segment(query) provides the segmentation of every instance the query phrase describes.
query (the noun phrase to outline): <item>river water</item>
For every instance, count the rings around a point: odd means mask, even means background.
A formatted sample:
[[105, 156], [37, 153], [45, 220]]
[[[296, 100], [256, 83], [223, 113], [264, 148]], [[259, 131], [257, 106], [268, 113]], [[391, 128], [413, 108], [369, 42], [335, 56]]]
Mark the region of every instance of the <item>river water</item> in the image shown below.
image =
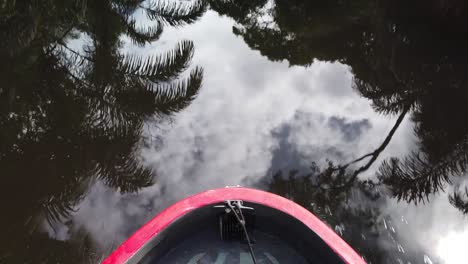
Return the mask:
[[464, 215], [468, 210], [464, 191], [468, 148], [466, 56], [466, 30], [457, 26], [465, 17], [462, 9], [453, 19], [433, 11], [384, 1], [332, 1], [326, 4], [281, 0], [182, 2], [180, 11], [155, 1], [107, 1], [97, 4], [84, 1], [50, 1], [39, 4], [7, 3], [2, 8], [5, 15], [0, 21], [1, 34], [6, 41], [0, 54], [3, 59], [0, 76], [0, 158], [2, 225], [6, 231], [0, 240], [0, 263], [97, 263], [149, 219], [174, 202], [207, 189], [238, 185], [263, 189], [282, 195], [304, 206], [328, 224], [370, 263], [467, 263], [463, 248], [468, 242], [468, 223]]

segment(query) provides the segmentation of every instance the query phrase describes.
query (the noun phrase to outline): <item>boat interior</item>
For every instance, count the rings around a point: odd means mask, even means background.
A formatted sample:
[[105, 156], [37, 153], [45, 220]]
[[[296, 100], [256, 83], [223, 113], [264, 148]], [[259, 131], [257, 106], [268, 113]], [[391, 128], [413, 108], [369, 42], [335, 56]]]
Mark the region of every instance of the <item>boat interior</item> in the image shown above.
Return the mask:
[[[292, 263], [296, 264], [309, 263], [345, 263], [316, 233], [296, 218], [276, 209], [259, 204], [237, 201], [238, 207], [233, 208], [230, 200], [224, 203], [208, 205], [194, 210], [175, 221], [147, 243], [132, 257], [128, 263], [150, 264], [176, 263], [185, 264], [254, 264], [250, 251], [249, 244], [252, 249], [257, 263], [285, 264]], [[241, 220], [235, 216], [241, 215]]]

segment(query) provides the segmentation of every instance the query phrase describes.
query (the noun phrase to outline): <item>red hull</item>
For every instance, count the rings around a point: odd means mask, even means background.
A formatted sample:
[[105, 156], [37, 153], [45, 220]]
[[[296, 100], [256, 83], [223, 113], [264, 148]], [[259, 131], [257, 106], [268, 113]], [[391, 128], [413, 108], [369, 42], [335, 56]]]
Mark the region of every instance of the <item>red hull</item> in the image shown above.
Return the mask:
[[365, 261], [344, 241], [336, 233], [309, 211], [297, 204], [283, 197], [270, 193], [258, 190], [238, 187], [211, 190], [186, 198], [169, 207], [151, 220], [136, 232], [103, 261], [104, 264], [121, 264], [125, 263], [134, 255], [149, 241], [177, 219], [196, 209], [207, 205], [219, 203], [229, 200], [241, 200], [261, 204], [281, 211], [299, 220], [312, 230], [339, 256], [347, 263], [358, 264], [365, 264]]

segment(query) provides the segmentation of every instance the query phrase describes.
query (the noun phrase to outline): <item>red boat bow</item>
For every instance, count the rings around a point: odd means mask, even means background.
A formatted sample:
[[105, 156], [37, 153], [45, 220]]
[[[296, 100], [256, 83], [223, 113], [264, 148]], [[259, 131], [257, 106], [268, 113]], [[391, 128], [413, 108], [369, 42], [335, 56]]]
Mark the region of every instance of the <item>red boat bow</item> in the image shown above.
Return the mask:
[[207, 205], [219, 203], [228, 200], [241, 200], [261, 204], [278, 210], [290, 215], [299, 220], [311, 229], [338, 255], [347, 263], [358, 264], [365, 264], [365, 262], [346, 242], [324, 223], [309, 211], [292, 201], [277, 195], [263, 191], [253, 189], [238, 187], [225, 188], [206, 191], [184, 199], [176, 203], [163, 211], [143, 226], [121, 245], [109, 256], [102, 262], [105, 264], [121, 264], [125, 263], [144, 245], [152, 238], [157, 235], [175, 220], [196, 209]]

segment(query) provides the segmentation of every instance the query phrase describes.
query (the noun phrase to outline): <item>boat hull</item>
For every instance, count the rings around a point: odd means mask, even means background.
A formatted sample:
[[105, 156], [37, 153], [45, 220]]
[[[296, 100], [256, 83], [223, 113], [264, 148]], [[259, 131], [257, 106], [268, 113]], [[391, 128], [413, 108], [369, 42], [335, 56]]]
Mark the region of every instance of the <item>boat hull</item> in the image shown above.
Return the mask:
[[308, 210], [285, 198], [271, 193], [254, 189], [238, 187], [210, 190], [181, 200], [163, 211], [138, 230], [102, 262], [106, 264], [141, 263], [169, 263], [163, 261], [165, 253], [174, 255], [175, 247], [184, 243], [184, 236], [195, 236], [191, 230], [200, 229], [206, 223], [211, 221], [212, 208], [229, 200], [240, 200], [253, 207], [256, 211], [257, 216], [256, 225], [266, 230], [267, 233], [274, 233], [292, 245], [299, 255], [304, 255], [306, 263], [318, 260], [322, 263], [365, 263], [363, 259], [344, 241], [331, 229]]

